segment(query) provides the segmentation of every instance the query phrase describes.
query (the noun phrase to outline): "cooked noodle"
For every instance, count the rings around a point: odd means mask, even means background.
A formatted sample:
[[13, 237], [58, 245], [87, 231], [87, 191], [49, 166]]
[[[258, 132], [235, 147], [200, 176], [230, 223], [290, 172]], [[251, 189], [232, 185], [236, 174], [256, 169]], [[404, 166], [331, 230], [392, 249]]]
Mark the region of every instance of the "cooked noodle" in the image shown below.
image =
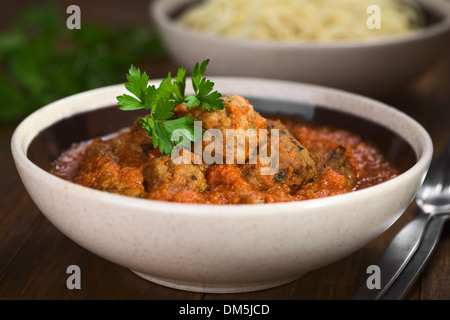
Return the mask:
[[[322, 41], [360, 39], [371, 39], [384, 36], [404, 34], [421, 27], [423, 22], [423, 15], [419, 7], [410, 1], [388, 0], [206, 0], [191, 7], [179, 17], [179, 22], [194, 29], [216, 35], [237, 38], [282, 41]], [[368, 13], [367, 8], [372, 5], [377, 5], [380, 9], [381, 29], [369, 29], [366, 22], [373, 13]]]

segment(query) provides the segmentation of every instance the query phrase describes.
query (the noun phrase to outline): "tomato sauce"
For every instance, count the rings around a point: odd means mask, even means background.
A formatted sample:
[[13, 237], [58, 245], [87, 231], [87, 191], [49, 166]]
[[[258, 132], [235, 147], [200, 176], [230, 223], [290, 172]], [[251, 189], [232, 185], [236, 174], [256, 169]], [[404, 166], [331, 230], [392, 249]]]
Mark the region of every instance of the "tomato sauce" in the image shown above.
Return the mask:
[[[186, 203], [213, 204], [242, 204], [271, 203], [297, 201], [327, 197], [357, 191], [384, 182], [398, 175], [398, 171], [374, 145], [364, 140], [356, 134], [341, 128], [335, 128], [307, 123], [297, 119], [282, 119], [276, 122], [283, 128], [280, 136], [287, 135], [294, 144], [280, 151], [280, 171], [271, 176], [258, 174], [258, 165], [242, 164], [174, 164], [169, 156], [161, 154], [158, 149], [152, 148], [151, 137], [147, 137], [138, 119], [131, 127], [107, 139], [98, 138], [91, 141], [74, 145], [71, 149], [61, 155], [53, 164], [52, 173], [62, 178], [90, 188], [133, 197], [156, 200]], [[294, 155], [296, 151], [301, 158], [306, 151], [312, 162], [299, 161]]]

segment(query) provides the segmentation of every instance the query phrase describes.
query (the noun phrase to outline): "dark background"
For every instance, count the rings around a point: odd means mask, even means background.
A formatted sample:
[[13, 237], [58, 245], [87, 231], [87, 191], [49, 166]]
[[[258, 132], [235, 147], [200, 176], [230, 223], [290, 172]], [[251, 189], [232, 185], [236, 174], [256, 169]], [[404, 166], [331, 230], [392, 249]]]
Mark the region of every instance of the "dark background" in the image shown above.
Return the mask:
[[127, 1], [121, 0], [72, 0], [74, 1], [62, 0], [53, 1], [45, 0], [20, 0], [16, 1], [9, 1], [2, 4], [2, 10], [0, 10], [0, 29], [3, 30], [8, 28], [18, 14], [31, 6], [37, 6], [41, 4], [46, 4], [53, 2], [59, 7], [61, 14], [68, 16], [65, 9], [70, 5], [79, 5], [82, 15], [82, 22], [89, 22], [108, 27], [141, 26], [149, 26], [151, 23], [148, 13], [148, 8], [150, 1], [146, 0], [131, 0]]

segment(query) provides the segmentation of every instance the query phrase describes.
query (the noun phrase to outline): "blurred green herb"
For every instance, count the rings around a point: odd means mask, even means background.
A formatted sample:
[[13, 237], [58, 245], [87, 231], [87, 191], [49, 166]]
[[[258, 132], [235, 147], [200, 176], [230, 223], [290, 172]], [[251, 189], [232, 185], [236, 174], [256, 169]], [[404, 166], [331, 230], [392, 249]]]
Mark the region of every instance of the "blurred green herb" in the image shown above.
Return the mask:
[[45, 104], [72, 94], [99, 87], [123, 82], [123, 75], [129, 67], [129, 61], [140, 62], [164, 57], [164, 49], [155, 31], [150, 28], [132, 27], [113, 30], [84, 22], [80, 30], [67, 30], [65, 17], [53, 3], [27, 9], [17, 18], [8, 30], [0, 35], [0, 94], [1, 98], [0, 111], [0, 124], [19, 120]]
[[[163, 79], [158, 86], [148, 84], [149, 78], [145, 72], [142, 72], [132, 64], [126, 77], [129, 82], [125, 83], [126, 89], [135, 96], [125, 94], [116, 97], [119, 104], [119, 109], [124, 110], [131, 110], [146, 109], [150, 111], [148, 117], [141, 118], [140, 122], [146, 131], [147, 135], [152, 136], [153, 145], [156, 149], [158, 146], [161, 153], [170, 155], [175, 145], [185, 146], [190, 145], [190, 141], [196, 142], [200, 137], [195, 135], [194, 125], [195, 118], [189, 115], [174, 119], [169, 119], [174, 115], [173, 111], [177, 105], [182, 104], [186, 105], [189, 109], [200, 106], [207, 110], [220, 110], [224, 108], [224, 100], [221, 99], [222, 94], [217, 91], [213, 91], [214, 83], [203, 76], [210, 61], [206, 59], [201, 64], [197, 63], [194, 67], [192, 73], [192, 83], [194, 90], [194, 94], [185, 95], [186, 81], [186, 70], [182, 68], [178, 69], [174, 82], [169, 71], [167, 78]], [[172, 135], [176, 130], [179, 135], [179, 141], [172, 140]]]

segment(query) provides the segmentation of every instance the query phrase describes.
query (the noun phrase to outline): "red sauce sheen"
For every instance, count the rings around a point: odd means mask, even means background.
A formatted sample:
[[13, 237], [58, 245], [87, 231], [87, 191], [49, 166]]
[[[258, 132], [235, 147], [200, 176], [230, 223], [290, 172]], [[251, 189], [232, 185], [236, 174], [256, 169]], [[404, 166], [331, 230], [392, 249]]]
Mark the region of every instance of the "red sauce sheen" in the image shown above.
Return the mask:
[[128, 129], [111, 138], [103, 139], [99, 138], [75, 145], [61, 156], [53, 165], [52, 173], [62, 178], [90, 188], [133, 197], [174, 202], [212, 204], [245, 204], [299, 201], [337, 195], [363, 189], [391, 179], [397, 175], [398, 171], [375, 146], [364, 140], [359, 136], [344, 129], [316, 125], [293, 119], [281, 120], [266, 119], [256, 112], [245, 98], [238, 96], [225, 96], [225, 110], [217, 111], [187, 110], [180, 108], [179, 112], [184, 115], [187, 111], [203, 123], [203, 128], [242, 128], [247, 129], [276, 128], [280, 130], [279, 169], [275, 174], [263, 176], [260, 172], [261, 164], [204, 164], [175, 164], [169, 156], [161, 154], [158, 149], [153, 148], [151, 137], [147, 136], [139, 123], [139, 119]]

